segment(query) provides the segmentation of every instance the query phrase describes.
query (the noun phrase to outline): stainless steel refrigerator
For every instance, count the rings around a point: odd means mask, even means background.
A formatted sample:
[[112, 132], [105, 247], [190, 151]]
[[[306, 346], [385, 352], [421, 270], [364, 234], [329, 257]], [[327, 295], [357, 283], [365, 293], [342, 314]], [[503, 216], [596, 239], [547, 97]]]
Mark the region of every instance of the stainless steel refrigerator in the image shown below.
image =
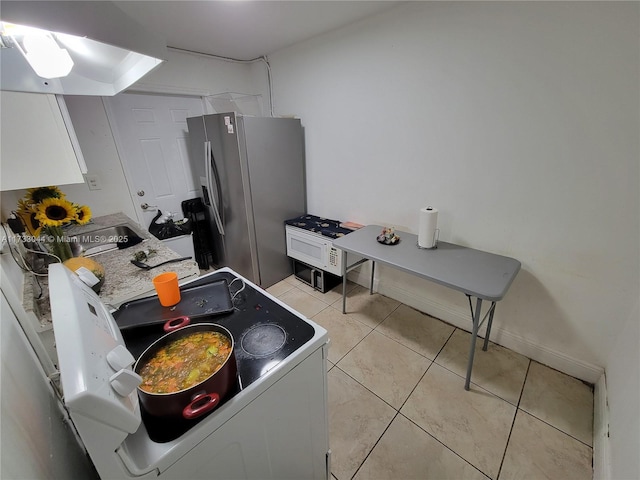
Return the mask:
[[228, 266], [265, 289], [293, 273], [291, 262], [287, 257], [284, 221], [306, 213], [306, 196], [303, 128], [299, 119], [243, 116], [235, 113], [221, 113], [188, 118], [190, 161], [196, 185], [200, 185], [203, 202], [207, 207], [213, 246], [213, 263], [218, 267]]

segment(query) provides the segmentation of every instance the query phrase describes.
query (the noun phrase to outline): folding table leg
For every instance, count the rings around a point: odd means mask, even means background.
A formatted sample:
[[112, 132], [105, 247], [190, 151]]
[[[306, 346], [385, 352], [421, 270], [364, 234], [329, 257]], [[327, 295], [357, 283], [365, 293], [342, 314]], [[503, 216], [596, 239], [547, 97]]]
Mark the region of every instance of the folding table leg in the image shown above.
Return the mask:
[[345, 314], [346, 312], [346, 298], [347, 276], [347, 252], [343, 250], [342, 253], [342, 274], [343, 278], [342, 295], [342, 313]]
[[373, 260], [371, 260], [371, 269], [370, 288], [370, 295], [374, 294], [373, 293], [374, 278], [375, 268], [375, 261]]
[[494, 301], [491, 305], [489, 315], [487, 326], [486, 333], [483, 346], [483, 351], [486, 351], [488, 347], [488, 343], [489, 341], [491, 328], [493, 319], [494, 313], [496, 306], [496, 302]]
[[479, 327], [481, 310], [482, 302], [482, 298], [477, 298], [476, 303], [476, 308], [473, 314], [473, 319], [471, 344], [470, 349], [468, 360], [466, 377], [465, 384], [465, 390], [469, 390], [470, 385], [470, 381], [474, 358], [477, 335]]

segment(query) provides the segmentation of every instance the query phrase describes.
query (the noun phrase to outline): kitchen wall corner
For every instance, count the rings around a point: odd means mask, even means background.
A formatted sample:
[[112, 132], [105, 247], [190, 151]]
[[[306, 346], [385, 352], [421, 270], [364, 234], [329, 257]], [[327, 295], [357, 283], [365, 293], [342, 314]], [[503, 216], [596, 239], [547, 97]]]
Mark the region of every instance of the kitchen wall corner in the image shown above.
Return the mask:
[[68, 111], [87, 165], [88, 175], [97, 175], [100, 181], [101, 190], [90, 190], [87, 184], [71, 185], [62, 186], [62, 190], [80, 204], [88, 205], [92, 210], [93, 216], [99, 216], [122, 212], [131, 218], [135, 218], [135, 207], [129, 195], [123, 193], [128, 192], [127, 183], [101, 97], [77, 96], [64, 96]]

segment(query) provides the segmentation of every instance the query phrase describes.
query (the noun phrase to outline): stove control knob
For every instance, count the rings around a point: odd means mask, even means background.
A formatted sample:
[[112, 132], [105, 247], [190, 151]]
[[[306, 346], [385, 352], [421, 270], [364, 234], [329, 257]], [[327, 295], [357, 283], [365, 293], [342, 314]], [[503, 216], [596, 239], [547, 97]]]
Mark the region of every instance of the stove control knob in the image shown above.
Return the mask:
[[132, 366], [135, 362], [135, 359], [129, 351], [122, 345], [118, 345], [112, 350], [107, 354], [107, 361], [110, 366], [116, 371]]
[[141, 384], [142, 380], [140, 376], [131, 370], [127, 369], [122, 369], [111, 376], [109, 380], [112, 387], [118, 394], [124, 397], [128, 396], [131, 393]]

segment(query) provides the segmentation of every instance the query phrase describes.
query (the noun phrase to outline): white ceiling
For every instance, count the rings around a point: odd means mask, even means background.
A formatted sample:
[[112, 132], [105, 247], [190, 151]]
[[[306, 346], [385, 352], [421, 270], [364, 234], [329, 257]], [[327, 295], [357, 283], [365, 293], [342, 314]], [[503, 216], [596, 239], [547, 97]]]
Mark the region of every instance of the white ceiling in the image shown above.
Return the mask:
[[114, 1], [115, 5], [147, 29], [158, 34], [166, 39], [167, 46], [186, 50], [242, 60], [251, 60], [312, 37], [347, 25], [392, 7], [401, 2], [377, 0], [373, 1], [305, 0], [274, 1], [224, 0], [194, 1], [188, 0], [168, 1]]

